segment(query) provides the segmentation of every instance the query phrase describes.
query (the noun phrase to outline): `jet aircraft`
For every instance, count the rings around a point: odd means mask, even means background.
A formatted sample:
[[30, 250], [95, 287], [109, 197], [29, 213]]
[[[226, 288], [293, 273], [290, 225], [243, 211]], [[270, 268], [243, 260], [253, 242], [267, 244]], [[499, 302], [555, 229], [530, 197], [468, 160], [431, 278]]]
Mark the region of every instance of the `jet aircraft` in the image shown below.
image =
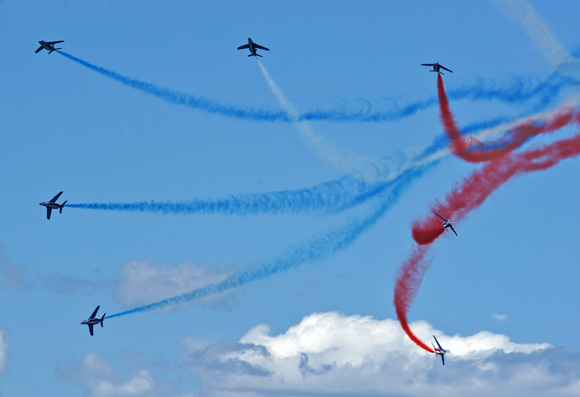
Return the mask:
[[90, 335], [93, 336], [93, 326], [100, 323], [101, 327], [103, 327], [103, 322], [105, 318], [106, 314], [106, 313], [100, 318], [96, 317], [96, 315], [100, 307], [100, 306], [101, 305], [97, 306], [93, 313], [91, 314], [90, 318], [86, 320], [81, 322], [81, 325], [88, 325], [89, 329]]
[[59, 209], [59, 213], [63, 214], [62, 213], [62, 210], [65, 205], [68, 201], [64, 201], [61, 205], [56, 202], [63, 192], [64, 191], [61, 191], [54, 197], [48, 202], [42, 202], [38, 204], [47, 208], [47, 219], [50, 219], [52, 209]]
[[450, 221], [444, 218], [438, 214], [434, 212], [435, 216], [436, 215], [443, 220], [442, 224], [444, 228], [444, 229], [448, 231], [448, 227], [449, 228], [458, 236], [452, 225]]
[[438, 347], [435, 347], [431, 341], [431, 343], [433, 347], [433, 349], [436, 355], [440, 355], [442, 359], [442, 364], [445, 365], [444, 359], [444, 355], [448, 352], [447, 351], [443, 349], [434, 335], [433, 335]]
[[55, 48], [54, 44], [65, 42], [63, 41], [57, 41], [47, 42], [43, 40], [39, 40], [40, 47], [34, 52], [36, 53], [40, 52], [43, 48], [49, 51], [49, 54], [53, 52], [54, 51], [62, 49], [60, 48]]
[[437, 62], [433, 64], [420, 64], [423, 66], [430, 66], [434, 68], [429, 72], [436, 72], [440, 74], [445, 74], [441, 72], [440, 69], [443, 69], [452, 73], [453, 73], [453, 71], [439, 64], [439, 62]]
[[248, 38], [248, 44], [243, 45], [238, 47], [238, 50], [247, 48], [250, 50], [251, 54], [247, 56], [251, 56], [262, 57], [262, 55], [258, 54], [257, 53], [257, 49], [260, 49], [264, 50], [269, 51], [269, 49], [258, 44], [253, 42], [251, 38]]

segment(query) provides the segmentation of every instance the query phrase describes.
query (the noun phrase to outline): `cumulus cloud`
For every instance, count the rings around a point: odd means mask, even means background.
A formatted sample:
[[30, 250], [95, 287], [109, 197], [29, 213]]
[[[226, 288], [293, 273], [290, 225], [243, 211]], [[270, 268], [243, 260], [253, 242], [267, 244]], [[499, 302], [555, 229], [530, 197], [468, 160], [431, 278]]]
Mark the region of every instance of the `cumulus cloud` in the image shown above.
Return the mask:
[[61, 380], [78, 384], [85, 389], [85, 395], [98, 397], [133, 396], [156, 396], [169, 395], [174, 388], [172, 384], [164, 380], [155, 380], [150, 370], [143, 368], [138, 368], [131, 370], [127, 376], [122, 376], [121, 371], [117, 371], [108, 361], [103, 358], [98, 356], [95, 352], [88, 352], [81, 361], [73, 360], [58, 365], [56, 371], [57, 378]]
[[446, 336], [424, 321], [411, 324], [413, 331], [427, 341], [434, 333], [444, 348], [450, 350], [444, 368], [439, 358], [420, 349], [406, 337], [395, 319], [377, 320], [371, 317], [347, 316], [335, 312], [311, 314], [281, 335], [270, 336], [270, 328], [264, 324], [253, 327], [238, 342], [186, 344], [185, 363], [202, 384], [197, 392], [200, 396], [335, 395], [361, 396], [368, 395], [417, 395], [474, 396], [495, 394], [499, 389], [505, 395], [577, 395], [580, 390], [580, 354], [554, 348], [548, 344], [519, 344], [511, 341], [507, 336], [483, 331], [471, 336]]
[[[120, 278], [115, 295], [116, 300], [127, 306], [133, 306], [146, 304], [191, 291], [197, 288], [221, 281], [234, 271], [230, 268], [219, 268], [196, 265], [192, 263], [183, 263], [175, 266], [171, 266], [166, 264], [156, 265], [146, 261], [138, 261], [134, 260], [122, 265]], [[222, 305], [224, 301], [224, 296], [216, 296], [202, 299], [201, 301], [208, 302], [214, 305]]]

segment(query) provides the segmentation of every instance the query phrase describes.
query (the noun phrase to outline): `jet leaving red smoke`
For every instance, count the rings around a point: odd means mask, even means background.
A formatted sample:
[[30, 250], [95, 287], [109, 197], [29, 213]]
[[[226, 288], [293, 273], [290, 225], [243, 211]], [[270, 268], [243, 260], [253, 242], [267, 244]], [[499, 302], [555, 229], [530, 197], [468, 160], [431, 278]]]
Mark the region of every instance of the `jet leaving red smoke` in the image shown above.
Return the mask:
[[506, 140], [506, 145], [490, 151], [467, 150], [473, 143], [461, 137], [452, 116], [443, 88], [441, 77], [439, 75], [438, 83], [441, 105], [441, 118], [446, 132], [452, 141], [452, 149], [456, 155], [468, 161], [488, 161], [481, 169], [476, 171], [455, 186], [442, 202], [436, 201], [427, 217], [414, 222], [412, 230], [414, 240], [418, 244], [400, 269], [395, 287], [394, 302], [398, 318], [403, 329], [416, 344], [427, 351], [433, 353], [432, 349], [420, 340], [411, 330], [408, 324], [407, 313], [416, 296], [424, 275], [430, 266], [431, 260], [424, 259], [431, 244], [445, 231], [443, 227], [431, 212], [436, 212], [455, 222], [460, 222], [474, 209], [478, 208], [493, 192], [514, 176], [536, 171], [541, 171], [558, 164], [561, 160], [580, 155], [580, 133], [570, 138], [537, 148], [518, 153], [510, 153], [513, 149], [518, 147], [531, 137], [541, 133], [554, 131], [572, 122], [580, 122], [580, 114], [567, 108], [561, 110], [551, 119], [538, 124], [528, 121], [513, 129], [510, 141]]
[[540, 134], [553, 132], [573, 122], [580, 123], [580, 110], [567, 107], [562, 109], [550, 118], [546, 118], [537, 120], [531, 119], [525, 121], [506, 133], [503, 137], [493, 143], [493, 149], [485, 149], [481, 143], [473, 138], [466, 138], [461, 136], [452, 112], [451, 112], [441, 76], [442, 75], [438, 75], [438, 91], [440, 107], [440, 117], [446, 133], [451, 142], [451, 149], [455, 155], [468, 162], [480, 162], [492, 160], [508, 153], [521, 146], [529, 139]]

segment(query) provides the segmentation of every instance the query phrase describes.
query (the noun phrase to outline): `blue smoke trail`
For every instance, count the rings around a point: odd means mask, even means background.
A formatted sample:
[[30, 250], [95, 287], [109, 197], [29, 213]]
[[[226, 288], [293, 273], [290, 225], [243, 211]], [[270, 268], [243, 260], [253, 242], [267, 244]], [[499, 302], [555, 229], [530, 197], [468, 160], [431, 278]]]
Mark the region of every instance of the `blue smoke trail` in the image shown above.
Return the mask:
[[201, 199], [188, 201], [172, 202], [163, 202], [147, 201], [131, 203], [98, 203], [66, 204], [66, 207], [99, 210], [107, 210], [133, 212], [149, 212], [166, 214], [170, 213], [179, 214], [208, 214], [221, 213], [227, 215], [244, 215], [260, 213], [278, 214], [288, 212], [331, 211], [352, 200], [363, 192], [368, 191], [371, 185], [364, 181], [346, 176], [337, 180], [331, 181], [309, 188], [274, 192], [243, 195], [231, 195], [225, 198], [208, 200]]
[[[385, 180], [379, 180], [371, 183], [351, 174], [335, 180], [328, 181], [312, 187], [302, 189], [240, 195], [231, 195], [227, 197], [215, 199], [202, 199], [174, 202], [167, 202], [145, 201], [130, 203], [70, 203], [65, 206], [71, 208], [111, 211], [158, 213], [165, 214], [211, 214], [238, 215], [242, 216], [260, 213], [274, 214], [289, 213], [324, 212], [335, 214], [356, 207], [377, 196], [392, 186], [397, 179]], [[494, 119], [471, 124], [461, 129], [460, 134], [472, 134], [485, 129], [493, 128], [505, 123], [512, 122], [515, 118], [499, 117]], [[450, 142], [446, 134], [441, 133], [434, 140], [422, 153], [412, 160], [406, 161], [421, 163], [427, 157], [444, 148], [449, 146]], [[482, 143], [482, 147], [495, 150], [503, 146], [511, 144], [508, 131], [503, 138], [495, 141]]]
[[[521, 104], [532, 100], [536, 101], [534, 111], [544, 108], [556, 100], [559, 93], [566, 87], [577, 87], [580, 82], [572, 77], [555, 72], [542, 82], [537, 82], [515, 77], [506, 86], [498, 86], [497, 84], [480, 80], [476, 84], [447, 92], [450, 100], [497, 100], [512, 104]], [[222, 103], [202, 97], [180, 92], [128, 77], [80, 59], [62, 51], [56, 51], [61, 55], [87, 68], [123, 84], [168, 102], [211, 113], [245, 120], [292, 122], [284, 112], [259, 109], [245, 109]], [[300, 117], [301, 121], [371, 122], [387, 122], [407, 118], [422, 110], [435, 106], [439, 102], [435, 96], [428, 99], [398, 106], [397, 101], [389, 101], [392, 109], [388, 110], [377, 109], [369, 101], [361, 99], [357, 109], [352, 109], [348, 106], [327, 110], [320, 109], [304, 113]]]
[[62, 51], [56, 51], [65, 57], [109, 78], [130, 87], [141, 91], [173, 104], [181, 105], [211, 113], [242, 119], [259, 120], [269, 121], [286, 120], [286, 115], [282, 112], [273, 112], [262, 110], [244, 109], [224, 104], [202, 97], [179, 92], [158, 86], [154, 84], [128, 77], [107, 69], [95, 65], [73, 56]]
[[344, 226], [316, 236], [310, 242], [294, 246], [287, 249], [277, 258], [273, 260], [228, 277], [222, 281], [170, 298], [111, 315], [108, 319], [161, 308], [170, 305], [194, 300], [220, 293], [251, 283], [265, 279], [304, 263], [321, 259], [348, 247], [364, 232], [372, 226], [396, 203], [406, 187], [410, 186], [413, 180], [417, 179], [435, 164], [430, 164], [414, 171], [402, 174], [396, 181], [388, 193], [380, 197], [382, 203], [366, 216], [352, 219]]

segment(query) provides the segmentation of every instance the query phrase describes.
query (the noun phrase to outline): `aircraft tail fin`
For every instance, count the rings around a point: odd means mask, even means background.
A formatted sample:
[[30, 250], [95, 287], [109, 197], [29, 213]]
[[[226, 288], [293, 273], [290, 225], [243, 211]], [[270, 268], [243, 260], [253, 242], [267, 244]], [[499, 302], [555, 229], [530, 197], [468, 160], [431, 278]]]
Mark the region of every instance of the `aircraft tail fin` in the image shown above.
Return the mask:
[[106, 313], [104, 313], [100, 320], [101, 327], [105, 326], [103, 324], [104, 318], [105, 320]]
[[59, 207], [59, 213], [62, 214], [63, 207], [64, 207], [67, 202], [67, 201], [63, 202]]

